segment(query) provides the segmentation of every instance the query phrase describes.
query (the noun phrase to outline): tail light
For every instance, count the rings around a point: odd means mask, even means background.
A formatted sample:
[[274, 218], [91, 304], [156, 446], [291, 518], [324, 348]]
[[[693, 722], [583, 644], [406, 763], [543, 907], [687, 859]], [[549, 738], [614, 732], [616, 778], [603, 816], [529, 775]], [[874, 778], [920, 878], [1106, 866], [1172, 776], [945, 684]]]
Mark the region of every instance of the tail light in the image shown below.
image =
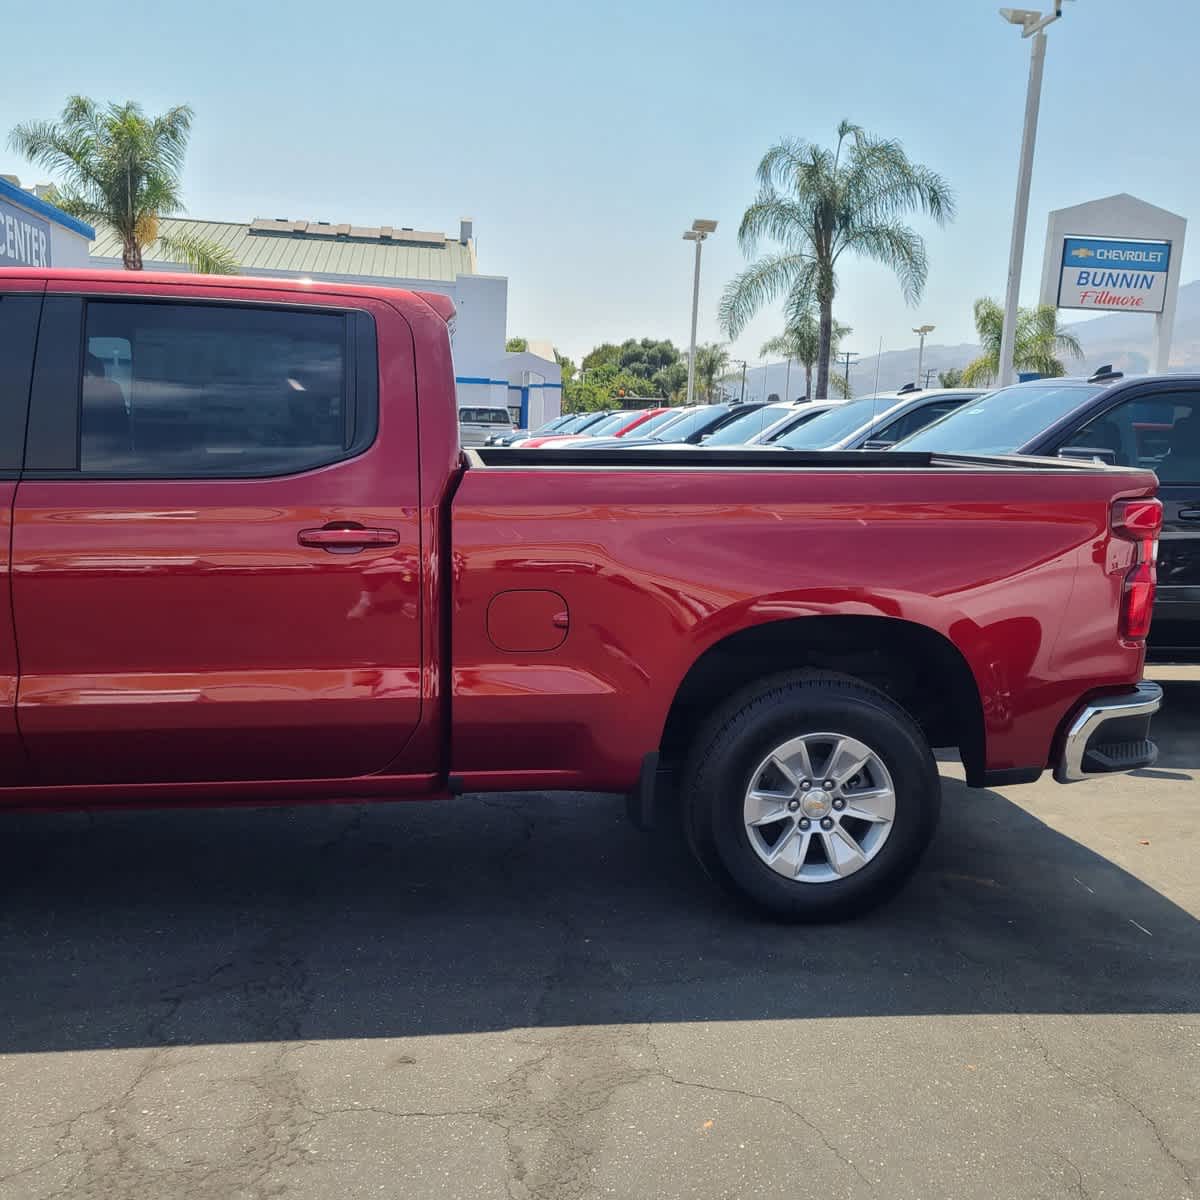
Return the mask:
[[1145, 640], [1150, 628], [1157, 581], [1156, 564], [1158, 553], [1158, 538], [1163, 524], [1163, 507], [1158, 499], [1118, 500], [1112, 507], [1111, 524], [1113, 532], [1117, 537], [1137, 544], [1137, 556], [1124, 581], [1121, 610], [1120, 629], [1122, 637], [1131, 640]]

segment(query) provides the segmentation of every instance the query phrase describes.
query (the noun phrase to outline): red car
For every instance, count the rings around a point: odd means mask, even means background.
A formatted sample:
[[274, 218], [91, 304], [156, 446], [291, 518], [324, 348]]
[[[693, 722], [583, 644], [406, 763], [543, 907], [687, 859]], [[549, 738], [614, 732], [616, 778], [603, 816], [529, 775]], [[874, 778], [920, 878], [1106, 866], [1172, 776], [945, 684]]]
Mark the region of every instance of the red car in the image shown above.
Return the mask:
[[552, 458], [522, 449], [459, 450], [446, 297], [328, 283], [10, 268], [0, 272], [0, 784], [10, 808], [443, 797], [466, 791], [580, 789], [629, 793], [632, 814], [644, 825], [668, 794], [705, 869], [768, 911], [793, 919], [840, 917], [883, 901], [913, 871], [935, 825], [941, 792], [932, 747], [957, 748], [972, 786], [1030, 781], [1049, 767], [1064, 781], [1154, 761], [1147, 727], [1160, 693], [1141, 679], [1160, 508], [1151, 472], [1075, 462], [905, 454], [567, 449]]

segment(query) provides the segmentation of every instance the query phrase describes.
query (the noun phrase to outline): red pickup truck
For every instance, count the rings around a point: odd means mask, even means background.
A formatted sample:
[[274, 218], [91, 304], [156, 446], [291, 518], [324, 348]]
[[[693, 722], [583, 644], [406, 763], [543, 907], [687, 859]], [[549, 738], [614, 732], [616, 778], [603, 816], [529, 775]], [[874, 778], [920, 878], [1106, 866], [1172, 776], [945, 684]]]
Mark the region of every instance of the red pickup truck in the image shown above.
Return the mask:
[[842, 917], [884, 900], [915, 867], [939, 812], [939, 779], [931, 747], [957, 748], [972, 786], [1030, 781], [1049, 767], [1064, 781], [1153, 762], [1148, 725], [1161, 693], [1141, 678], [1160, 512], [1152, 473], [1068, 461], [866, 453], [568, 450], [556, 455], [460, 449], [445, 297], [320, 283], [10, 269], [0, 274], [0, 803], [28, 807], [448, 797], [463, 791], [585, 789], [625, 793], [640, 824], [671, 814], [707, 871], [762, 908], [794, 920]]

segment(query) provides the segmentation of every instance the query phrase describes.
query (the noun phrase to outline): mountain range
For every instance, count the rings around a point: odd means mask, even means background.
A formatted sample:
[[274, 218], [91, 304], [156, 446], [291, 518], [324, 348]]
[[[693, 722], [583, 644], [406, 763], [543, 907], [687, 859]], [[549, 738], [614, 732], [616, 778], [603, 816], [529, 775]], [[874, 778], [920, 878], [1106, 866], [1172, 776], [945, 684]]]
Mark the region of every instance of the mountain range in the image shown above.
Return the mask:
[[[1128, 374], [1145, 373], [1150, 369], [1154, 322], [1144, 314], [1115, 313], [1070, 323], [1071, 330], [1081, 340], [1084, 358], [1066, 361], [1068, 374], [1080, 374], [1109, 363]], [[850, 368], [850, 382], [853, 395], [867, 395], [875, 390], [892, 391], [916, 379], [918, 347], [912, 347], [859, 358]], [[1180, 287], [1170, 359], [1171, 371], [1200, 370], [1200, 279]], [[926, 343], [923, 366], [934, 371], [930, 386], [937, 386], [937, 371], [963, 367], [981, 352], [977, 343], [948, 345]], [[787, 366], [781, 362], [747, 370], [746, 399], [760, 399], [772, 392], [783, 397]], [[793, 364], [788, 392], [794, 397], [804, 394], [804, 370]], [[740, 390], [735, 380], [734, 390]]]

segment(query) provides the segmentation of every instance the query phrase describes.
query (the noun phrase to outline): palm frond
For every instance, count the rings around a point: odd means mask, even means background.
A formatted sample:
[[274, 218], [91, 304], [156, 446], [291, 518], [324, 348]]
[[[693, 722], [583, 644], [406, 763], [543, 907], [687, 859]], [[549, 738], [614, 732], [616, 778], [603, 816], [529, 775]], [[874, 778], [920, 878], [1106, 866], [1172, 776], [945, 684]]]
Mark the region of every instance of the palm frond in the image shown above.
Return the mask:
[[775, 241], [799, 253], [809, 253], [813, 240], [813, 213], [811, 205], [802, 203], [765, 188], [744, 212], [738, 231], [738, 245], [747, 256], [755, 253], [760, 239]]
[[843, 374], [839, 374], [835, 371], [831, 371], [829, 376], [828, 385], [828, 390], [841, 398], [846, 399], [851, 398], [851, 390]]
[[762, 306], [791, 291], [808, 272], [812, 262], [809, 257], [783, 253], [761, 257], [726, 285], [718, 310], [718, 320], [723, 331], [731, 338], [736, 338]]
[[954, 195], [947, 182], [938, 174], [925, 166], [911, 162], [900, 143], [894, 140], [864, 138], [853, 150], [847, 167], [844, 191], [848, 208], [861, 222], [884, 221], [904, 213], [921, 212], [942, 224], [953, 218], [955, 207]]
[[169, 235], [163, 234], [158, 237], [156, 244], [169, 255], [173, 261], [186, 265], [196, 273], [215, 275], [235, 274], [239, 268], [238, 260], [229, 250], [192, 235]]
[[962, 372], [962, 385], [969, 387], [986, 386], [994, 382], [999, 372], [998, 357], [998, 352], [994, 355], [986, 353], [978, 357], [967, 365]]
[[846, 232], [842, 249], [849, 249], [891, 268], [898, 279], [907, 303], [914, 304], [920, 299], [927, 276], [928, 267], [924, 241], [912, 228], [897, 222], [856, 226]]

